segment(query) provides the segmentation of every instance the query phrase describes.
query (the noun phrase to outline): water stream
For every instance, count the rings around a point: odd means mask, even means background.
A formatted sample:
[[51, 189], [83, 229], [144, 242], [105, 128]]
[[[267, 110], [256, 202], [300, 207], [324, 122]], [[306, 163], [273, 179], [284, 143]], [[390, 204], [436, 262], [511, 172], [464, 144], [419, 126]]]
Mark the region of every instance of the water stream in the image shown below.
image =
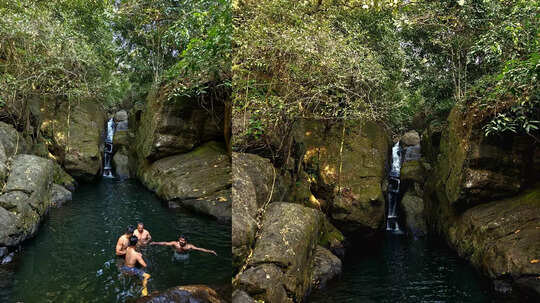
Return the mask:
[[48, 218], [41, 227], [36, 237], [24, 243], [21, 253], [11, 266], [0, 269], [0, 302], [124, 302], [140, 296], [141, 284], [138, 279], [126, 277], [119, 272], [114, 250], [117, 239], [123, 232], [127, 225], [142, 220], [155, 241], [171, 241], [176, 239], [180, 233], [186, 234], [191, 242], [198, 246], [214, 250], [218, 253], [218, 257], [200, 252], [192, 252], [187, 260], [175, 260], [171, 248], [154, 246], [143, 249], [143, 255], [148, 264], [147, 272], [152, 275], [148, 285], [149, 291], [162, 290], [178, 285], [195, 284], [219, 285], [229, 283], [232, 275], [231, 262], [231, 227], [206, 218], [165, 208], [159, 199], [136, 181], [117, 181], [113, 179], [103, 179], [100, 183], [83, 185], [75, 191], [72, 202], [59, 209], [52, 209]]

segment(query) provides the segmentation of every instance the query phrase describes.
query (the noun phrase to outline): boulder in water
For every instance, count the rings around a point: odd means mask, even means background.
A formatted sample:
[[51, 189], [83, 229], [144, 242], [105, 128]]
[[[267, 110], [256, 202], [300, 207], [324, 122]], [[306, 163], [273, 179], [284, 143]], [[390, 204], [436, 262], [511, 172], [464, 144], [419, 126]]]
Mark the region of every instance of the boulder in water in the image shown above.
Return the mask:
[[284, 197], [287, 190], [286, 184], [269, 160], [256, 155], [243, 153], [232, 153], [232, 160], [233, 181], [232, 190], [232, 198], [233, 202], [232, 213], [232, 235], [233, 267], [238, 267], [244, 263], [254, 239], [257, 227], [257, 217], [259, 209], [267, 202], [278, 201]]
[[360, 121], [348, 121], [344, 124], [340, 123], [329, 124], [320, 120], [301, 120], [295, 129], [294, 139], [300, 152], [304, 171], [310, 174], [314, 198], [326, 201], [328, 205], [328, 214], [335, 225], [345, 233], [368, 236], [374, 234], [384, 222], [385, 202], [381, 186], [386, 176], [386, 169], [389, 151], [389, 138], [385, 129], [376, 123]]
[[51, 190], [51, 202], [52, 206], [54, 206], [58, 208], [63, 206], [66, 202], [68, 202], [72, 200], [72, 193], [68, 190], [62, 186], [57, 184], [53, 184]]
[[168, 157], [156, 161], [147, 167], [142, 168], [140, 172], [141, 181], [150, 189], [154, 191], [171, 205], [175, 204], [213, 217], [222, 221], [230, 222], [231, 218], [231, 162], [223, 146], [217, 142], [209, 142], [191, 152]]
[[265, 210], [260, 237], [256, 242], [252, 254], [247, 263], [247, 269], [239, 273], [235, 279], [236, 288], [244, 291], [254, 298], [270, 302], [297, 302], [302, 300], [310, 289], [311, 284], [312, 268], [314, 253], [317, 246], [318, 236], [322, 222], [322, 213], [314, 209], [291, 203], [273, 202]]
[[403, 197], [401, 201], [402, 208], [405, 215], [406, 226], [409, 231], [411, 231], [414, 236], [424, 236], [427, 232], [427, 227], [424, 214], [424, 202], [422, 198], [417, 195], [413, 190], [408, 190]]
[[75, 102], [48, 100], [42, 100], [41, 105], [41, 112], [42, 118], [41, 131], [47, 139], [46, 142], [48, 150], [67, 172], [77, 180], [86, 181], [90, 181], [95, 179], [100, 174], [102, 166], [102, 135], [104, 134], [105, 120], [104, 111], [99, 102], [91, 100], [79, 100]]
[[128, 156], [118, 152], [113, 156], [112, 163], [114, 170], [116, 178], [117, 177], [121, 179], [126, 179], [130, 178], [129, 161], [129, 160]]
[[413, 130], [408, 132], [407, 132], [401, 137], [400, 142], [405, 146], [410, 146], [419, 145], [420, 143], [420, 136], [417, 131]]
[[225, 303], [226, 301], [221, 298], [214, 289], [204, 285], [188, 285], [186, 286], [180, 286], [174, 287], [162, 292], [156, 293], [137, 299], [136, 303], [160, 303], [164, 302], [187, 303]]
[[342, 267], [342, 263], [340, 259], [333, 254], [327, 249], [321, 246], [317, 246], [314, 255], [313, 267], [312, 280], [312, 288], [322, 289], [326, 287], [327, 282], [335, 278], [341, 274]]
[[0, 246], [14, 246], [34, 235], [41, 220], [48, 210], [50, 206], [50, 188], [52, 183], [53, 169], [52, 161], [32, 155], [19, 155], [14, 158], [11, 167], [11, 172], [8, 178], [5, 188], [5, 193], [0, 196]]

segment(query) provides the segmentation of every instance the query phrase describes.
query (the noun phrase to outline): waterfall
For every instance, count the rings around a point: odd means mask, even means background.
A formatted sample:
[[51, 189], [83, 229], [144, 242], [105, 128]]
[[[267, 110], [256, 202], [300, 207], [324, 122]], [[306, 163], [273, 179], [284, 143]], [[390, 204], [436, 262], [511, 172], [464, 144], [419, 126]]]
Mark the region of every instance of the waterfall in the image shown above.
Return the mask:
[[104, 163], [104, 169], [103, 176], [112, 178], [113, 177], [112, 170], [111, 161], [113, 150], [113, 140], [115, 129], [115, 124], [113, 120], [113, 118], [111, 118], [107, 123], [107, 131], [105, 140]]
[[401, 233], [397, 219], [398, 219], [397, 212], [397, 206], [399, 197], [400, 183], [401, 155], [401, 151], [400, 142], [397, 142], [392, 149], [392, 156], [391, 169], [389, 174], [388, 185], [388, 198], [387, 221], [386, 229], [397, 233]]

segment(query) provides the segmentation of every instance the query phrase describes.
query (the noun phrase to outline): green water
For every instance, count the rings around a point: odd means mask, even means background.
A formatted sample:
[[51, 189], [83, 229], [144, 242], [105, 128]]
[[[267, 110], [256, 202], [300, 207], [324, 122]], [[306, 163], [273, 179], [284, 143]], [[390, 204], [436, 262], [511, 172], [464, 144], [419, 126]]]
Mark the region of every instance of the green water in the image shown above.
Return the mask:
[[507, 302], [506, 298], [501, 300], [495, 296], [487, 279], [479, 274], [470, 264], [460, 258], [443, 243], [435, 239], [420, 239], [414, 240], [403, 236], [388, 234], [377, 245], [373, 244], [360, 243], [349, 251], [344, 263], [343, 273], [340, 279], [330, 284], [326, 290], [314, 292], [308, 302], [438, 302]]
[[51, 209], [48, 219], [42, 225], [36, 237], [26, 242], [22, 247], [22, 251], [13, 264], [1, 270], [0, 302], [125, 302], [140, 296], [141, 284], [138, 279], [124, 276], [118, 271], [118, 261], [114, 252], [117, 239], [124, 231], [127, 225], [142, 220], [155, 241], [174, 241], [181, 232], [189, 237], [189, 241], [197, 246], [215, 250], [218, 256], [192, 251], [187, 260], [176, 260], [171, 249], [167, 247], [153, 246], [143, 249], [143, 255], [148, 264], [147, 272], [152, 276], [148, 284], [149, 292], [162, 290], [179, 285], [196, 284], [219, 285], [231, 282], [231, 227], [204, 217], [165, 208], [159, 199], [136, 181], [119, 181], [105, 179], [99, 183], [84, 185], [75, 191], [72, 202], [59, 209]]

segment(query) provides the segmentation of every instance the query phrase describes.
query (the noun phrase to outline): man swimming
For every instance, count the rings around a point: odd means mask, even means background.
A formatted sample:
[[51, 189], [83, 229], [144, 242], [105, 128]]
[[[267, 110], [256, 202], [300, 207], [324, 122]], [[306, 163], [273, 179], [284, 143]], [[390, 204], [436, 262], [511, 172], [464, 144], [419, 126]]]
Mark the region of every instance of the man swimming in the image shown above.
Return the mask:
[[133, 234], [134, 235], [139, 239], [138, 242], [139, 245], [144, 245], [148, 244], [151, 240], [152, 237], [148, 231], [149, 230], [144, 229], [144, 225], [142, 222], [138, 222], [137, 227]]
[[127, 248], [128, 248], [129, 244], [129, 240], [131, 236], [132, 236], [135, 229], [132, 225], [129, 225], [126, 230], [125, 234], [122, 235], [118, 240], [116, 246], [116, 255], [119, 256], [125, 256]]
[[189, 251], [194, 250], [213, 254], [217, 256], [217, 254], [215, 251], [197, 247], [195, 245], [189, 244], [187, 243], [187, 239], [188, 238], [183, 235], [181, 235], [178, 240], [179, 241], [163, 242], [151, 242], [150, 245], [170, 246], [174, 247], [175, 251], [180, 254], [184, 254], [188, 252]]
[[147, 265], [142, 256], [142, 254], [136, 251], [136, 246], [139, 240], [136, 236], [132, 235], [129, 240], [129, 245], [126, 251], [126, 256], [125, 265], [122, 266], [121, 269], [124, 273], [137, 276], [143, 280], [142, 284], [143, 288], [142, 291], [142, 295], [144, 296], [148, 295], [147, 284], [150, 275], [142, 270], [136, 267], [137, 263], [142, 267], [146, 267]]

